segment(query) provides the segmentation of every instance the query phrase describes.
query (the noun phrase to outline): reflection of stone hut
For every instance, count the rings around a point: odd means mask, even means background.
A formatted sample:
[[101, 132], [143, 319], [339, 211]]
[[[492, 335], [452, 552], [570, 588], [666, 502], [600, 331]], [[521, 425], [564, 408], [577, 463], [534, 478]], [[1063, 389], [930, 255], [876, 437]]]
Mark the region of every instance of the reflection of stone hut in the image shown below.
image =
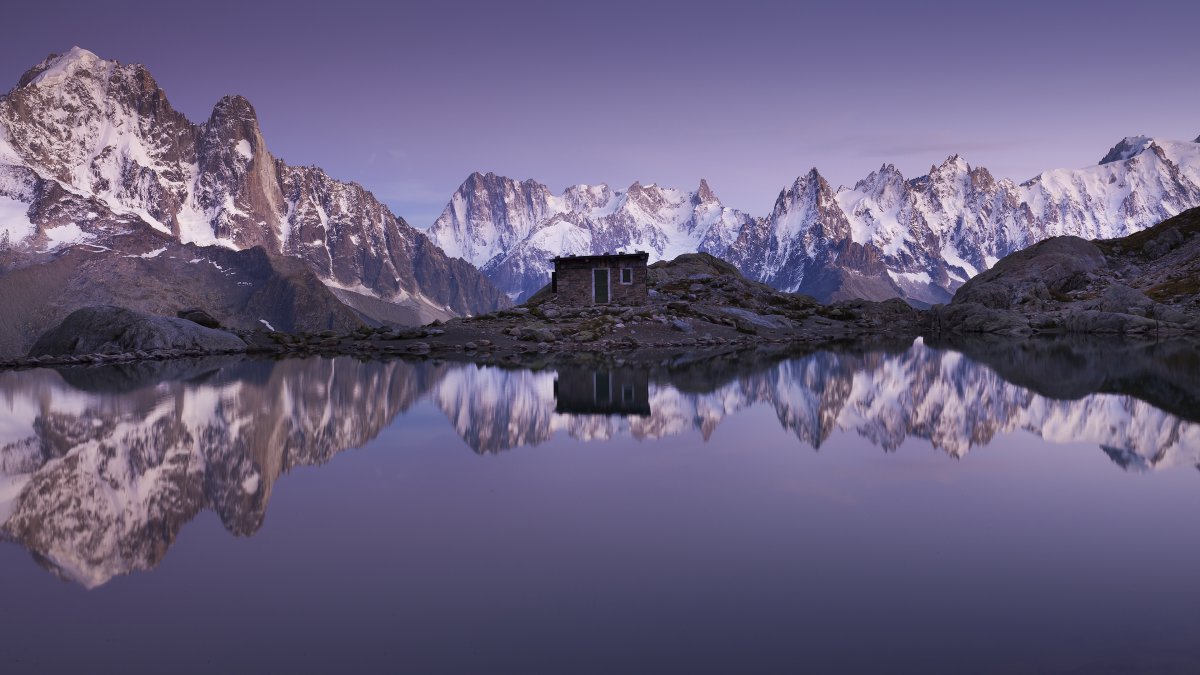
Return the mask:
[[583, 256], [570, 256], [553, 258], [554, 270], [551, 281], [551, 289], [559, 304], [574, 306], [599, 304], [640, 305], [645, 304], [648, 298], [647, 275], [648, 254], [643, 252]]
[[595, 370], [574, 368], [560, 370], [554, 385], [557, 413], [574, 414], [598, 414], [628, 416], [648, 416], [651, 412], [649, 402], [648, 375], [645, 370], [628, 368]]

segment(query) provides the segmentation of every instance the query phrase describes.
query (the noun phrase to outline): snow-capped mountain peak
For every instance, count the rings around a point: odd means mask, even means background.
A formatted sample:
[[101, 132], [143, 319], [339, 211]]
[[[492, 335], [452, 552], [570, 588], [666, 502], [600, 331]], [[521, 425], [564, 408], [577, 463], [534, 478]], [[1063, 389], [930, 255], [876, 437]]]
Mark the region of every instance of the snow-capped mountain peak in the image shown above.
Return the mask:
[[18, 86], [30, 85], [35, 86], [51, 86], [75, 76], [80, 69], [90, 69], [100, 66], [106, 67], [110, 65], [92, 52], [75, 45], [70, 50], [60, 55], [52, 55], [29, 71]]
[[1105, 164], [1127, 160], [1144, 151], [1153, 142], [1152, 138], [1145, 136], [1130, 136], [1123, 139], [1113, 146], [1105, 156], [1100, 160], [1099, 164]]
[[971, 168], [968, 162], [959, 154], [956, 153], [949, 156], [938, 166], [931, 168], [930, 176], [943, 176], [947, 175], [968, 173]]
[[252, 105], [243, 96], [226, 96], [216, 104], [208, 121], [196, 125], [174, 109], [147, 69], [139, 64], [121, 64], [77, 47], [61, 55], [53, 55], [27, 72], [15, 88], [0, 98], [0, 247], [35, 254], [114, 235], [151, 230], [186, 244], [242, 249], [260, 246], [272, 255], [300, 258], [347, 303], [398, 303], [418, 321], [490, 310], [507, 302], [477, 271], [449, 259], [422, 234], [397, 217], [360, 185], [335, 181], [314, 167], [291, 167], [271, 156]]

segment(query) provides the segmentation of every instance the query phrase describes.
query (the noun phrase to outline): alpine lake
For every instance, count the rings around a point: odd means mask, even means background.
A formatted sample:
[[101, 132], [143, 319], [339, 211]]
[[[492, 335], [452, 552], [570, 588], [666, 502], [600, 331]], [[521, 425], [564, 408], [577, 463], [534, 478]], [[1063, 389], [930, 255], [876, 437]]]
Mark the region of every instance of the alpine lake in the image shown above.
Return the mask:
[[5, 673], [1126, 673], [1194, 673], [1200, 658], [1200, 358], [1194, 344], [1001, 341], [935, 344], [919, 341], [801, 352], [752, 349], [637, 365], [580, 361], [505, 368], [444, 360], [258, 359], [233, 356], [116, 366], [0, 371], [0, 589]]

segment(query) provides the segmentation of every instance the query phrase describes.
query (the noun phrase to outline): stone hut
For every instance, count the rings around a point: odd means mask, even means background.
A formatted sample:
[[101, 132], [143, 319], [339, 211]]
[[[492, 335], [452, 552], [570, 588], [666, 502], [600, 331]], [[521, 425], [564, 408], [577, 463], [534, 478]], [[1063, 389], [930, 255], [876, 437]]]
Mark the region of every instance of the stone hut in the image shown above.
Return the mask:
[[632, 305], [644, 305], [648, 299], [648, 252], [636, 252], [583, 256], [570, 256], [553, 258], [554, 268], [551, 280], [551, 289], [560, 305], [579, 306], [601, 304]]

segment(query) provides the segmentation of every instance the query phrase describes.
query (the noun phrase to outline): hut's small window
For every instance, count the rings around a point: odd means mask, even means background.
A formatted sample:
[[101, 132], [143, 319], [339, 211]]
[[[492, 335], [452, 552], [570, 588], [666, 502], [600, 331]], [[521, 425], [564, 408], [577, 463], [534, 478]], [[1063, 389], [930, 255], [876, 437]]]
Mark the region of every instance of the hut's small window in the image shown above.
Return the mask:
[[633, 283], [633, 268], [621, 268], [620, 283], [628, 285]]

